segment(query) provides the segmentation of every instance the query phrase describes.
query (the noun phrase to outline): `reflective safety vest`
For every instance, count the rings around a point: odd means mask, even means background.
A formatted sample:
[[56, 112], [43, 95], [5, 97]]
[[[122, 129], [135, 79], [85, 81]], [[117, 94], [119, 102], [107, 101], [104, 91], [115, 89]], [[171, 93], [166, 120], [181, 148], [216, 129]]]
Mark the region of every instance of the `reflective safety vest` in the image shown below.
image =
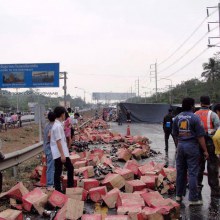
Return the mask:
[[198, 115], [202, 122], [205, 130], [208, 134], [208, 132], [210, 129], [214, 129], [214, 127], [211, 119], [211, 115], [212, 111], [208, 109], [200, 109], [202, 110], [198, 110], [198, 111], [194, 113], [197, 115]]

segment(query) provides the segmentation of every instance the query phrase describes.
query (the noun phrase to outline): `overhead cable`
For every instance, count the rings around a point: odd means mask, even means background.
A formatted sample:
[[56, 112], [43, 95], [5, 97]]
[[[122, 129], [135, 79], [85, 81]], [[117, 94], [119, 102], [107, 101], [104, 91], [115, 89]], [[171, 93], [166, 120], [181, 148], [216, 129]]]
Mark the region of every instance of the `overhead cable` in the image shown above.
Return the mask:
[[194, 58], [187, 63], [182, 67], [174, 72], [167, 76], [164, 77], [167, 78], [168, 78], [174, 75], [185, 68], [197, 59], [209, 49], [210, 48], [206, 48]]
[[172, 57], [176, 54], [176, 52], [180, 50], [191, 38], [200, 28], [205, 22], [207, 19], [218, 11], [219, 10], [214, 10], [209, 16], [209, 17], [208, 16], [205, 18], [203, 20], [196, 28], [189, 36], [186, 40], [185, 39], [181, 45], [180, 43], [180, 46], [175, 49], [173, 53], [161, 62], [158, 64], [158, 66], [166, 62]]
[[[194, 45], [190, 48], [181, 56], [168, 66], [160, 71], [159, 70], [158, 74], [165, 71], [177, 63], [187, 55], [191, 50], [205, 38], [209, 33], [210, 32], [206, 32]], [[211, 30], [209, 31], [211, 32], [218, 28], [218, 26], [217, 26]]]

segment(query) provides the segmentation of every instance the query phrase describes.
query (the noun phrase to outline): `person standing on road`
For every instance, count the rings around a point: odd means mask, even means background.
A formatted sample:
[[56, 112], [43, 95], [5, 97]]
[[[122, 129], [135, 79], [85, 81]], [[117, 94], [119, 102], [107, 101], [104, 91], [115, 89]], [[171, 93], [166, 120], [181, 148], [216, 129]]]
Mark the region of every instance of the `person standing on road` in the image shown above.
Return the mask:
[[127, 123], [131, 123], [131, 114], [130, 110], [127, 110], [126, 115], [127, 119]]
[[44, 129], [43, 140], [43, 146], [44, 152], [46, 156], [47, 165], [46, 178], [47, 182], [46, 185], [48, 188], [49, 189], [53, 187], [54, 185], [54, 161], [52, 155], [50, 144], [51, 130], [56, 118], [54, 113], [53, 112], [49, 112], [48, 114], [48, 118], [49, 122], [45, 127]]
[[168, 142], [170, 135], [171, 135], [173, 139], [172, 130], [173, 120], [172, 109], [169, 109], [168, 112], [168, 114], [164, 117], [163, 122], [163, 129], [165, 137], [164, 136], [165, 140], [165, 150], [167, 153], [168, 149]]
[[[210, 100], [209, 96], [200, 96], [201, 109], [194, 113], [199, 116], [201, 120], [206, 133], [205, 138], [207, 148], [209, 155], [209, 159], [207, 162], [208, 179], [208, 183], [211, 189], [211, 196], [214, 197], [220, 197], [219, 182], [219, 169], [218, 167], [219, 163], [218, 158], [215, 153], [215, 147], [213, 142], [212, 137], [217, 129], [219, 128], [219, 118], [217, 114], [209, 109], [210, 105]], [[201, 155], [200, 164], [200, 166], [198, 178], [198, 184], [200, 192], [201, 195], [201, 193], [203, 185], [202, 183], [203, 179], [203, 175], [205, 168], [205, 162], [206, 162], [203, 156], [204, 155]]]
[[95, 113], [95, 119], [98, 120], [99, 119], [98, 110], [96, 110]]
[[118, 125], [122, 125], [122, 112], [123, 111], [119, 110], [118, 115]]
[[74, 136], [76, 132], [76, 130], [80, 130], [78, 128], [78, 120], [80, 116], [79, 113], [74, 113], [74, 115], [75, 116], [71, 117], [71, 122], [72, 128], [71, 133], [71, 137], [74, 141]]
[[176, 170], [177, 168], [176, 189], [176, 201], [181, 203], [182, 198], [185, 194], [185, 192], [187, 181], [187, 173], [188, 171], [189, 193], [189, 205], [202, 205], [202, 200], [200, 200], [197, 186], [199, 167], [200, 149], [200, 145], [202, 149], [205, 157], [207, 159], [209, 155], [208, 154], [206, 146], [204, 137], [205, 133], [204, 129], [198, 116], [193, 113], [194, 106], [195, 102], [193, 98], [184, 98], [182, 102], [182, 108], [183, 112], [176, 116], [173, 123], [173, 130], [172, 130], [175, 141], [177, 145]]
[[61, 192], [61, 182], [60, 184], [61, 179], [60, 178], [62, 173], [63, 163], [66, 168], [67, 170], [67, 187], [70, 188], [74, 187], [73, 176], [74, 169], [69, 157], [70, 156], [68, 148], [64, 131], [63, 123], [65, 119], [65, 113], [66, 111], [64, 107], [59, 106], [54, 109], [54, 112], [56, 116], [56, 119], [51, 131], [51, 149], [53, 157], [55, 163], [54, 184], [56, 190]]

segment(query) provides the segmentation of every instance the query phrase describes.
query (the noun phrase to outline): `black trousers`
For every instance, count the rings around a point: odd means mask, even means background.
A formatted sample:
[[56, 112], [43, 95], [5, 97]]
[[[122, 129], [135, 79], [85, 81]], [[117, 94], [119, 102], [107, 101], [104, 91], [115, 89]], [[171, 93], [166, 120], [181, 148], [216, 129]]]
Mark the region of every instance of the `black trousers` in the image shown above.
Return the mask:
[[[218, 158], [215, 153], [215, 147], [212, 140], [210, 139], [211, 140], [206, 140], [206, 144], [209, 155], [209, 159], [207, 161], [208, 180], [208, 183], [211, 189], [211, 192], [214, 193], [219, 193], [220, 189], [219, 188], [219, 162]], [[204, 158], [203, 152], [201, 151], [200, 165], [199, 169], [198, 178], [198, 186], [202, 188], [203, 175], [205, 168], [206, 161]]]
[[170, 135], [172, 136], [173, 140], [174, 140], [173, 136], [171, 132], [172, 131], [164, 131], [165, 139], [165, 150], [168, 150], [168, 142]]
[[55, 166], [54, 181], [54, 185], [56, 190], [61, 192], [61, 177], [63, 166], [63, 164], [64, 164], [65, 168], [66, 166], [67, 172], [67, 187], [70, 188], [74, 186], [74, 182], [73, 177], [74, 169], [69, 157], [66, 157], [66, 163], [62, 163], [61, 158], [60, 156], [59, 158], [55, 159]]

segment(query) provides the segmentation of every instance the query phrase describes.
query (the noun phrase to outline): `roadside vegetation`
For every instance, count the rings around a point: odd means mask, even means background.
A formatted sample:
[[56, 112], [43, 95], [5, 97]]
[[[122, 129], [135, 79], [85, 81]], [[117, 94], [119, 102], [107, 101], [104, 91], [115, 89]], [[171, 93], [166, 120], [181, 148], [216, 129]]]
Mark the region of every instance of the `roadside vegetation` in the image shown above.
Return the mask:
[[[182, 99], [185, 97], [192, 97], [196, 100], [197, 104], [201, 95], [208, 95], [210, 96], [213, 103], [217, 103], [220, 102], [220, 53], [218, 53], [208, 60], [208, 62], [203, 64], [203, 71], [201, 74], [201, 78], [198, 79], [196, 78], [191, 79], [187, 81], [185, 81], [177, 85], [170, 90], [166, 92], [160, 93], [158, 93], [158, 98], [157, 102], [160, 103], [170, 103], [171, 101], [171, 96], [172, 98], [172, 103], [177, 104], [181, 103]], [[127, 102], [138, 103], [155, 103], [156, 101], [156, 96], [155, 94], [150, 97], [143, 98], [137, 97], [130, 99], [127, 100]]]

